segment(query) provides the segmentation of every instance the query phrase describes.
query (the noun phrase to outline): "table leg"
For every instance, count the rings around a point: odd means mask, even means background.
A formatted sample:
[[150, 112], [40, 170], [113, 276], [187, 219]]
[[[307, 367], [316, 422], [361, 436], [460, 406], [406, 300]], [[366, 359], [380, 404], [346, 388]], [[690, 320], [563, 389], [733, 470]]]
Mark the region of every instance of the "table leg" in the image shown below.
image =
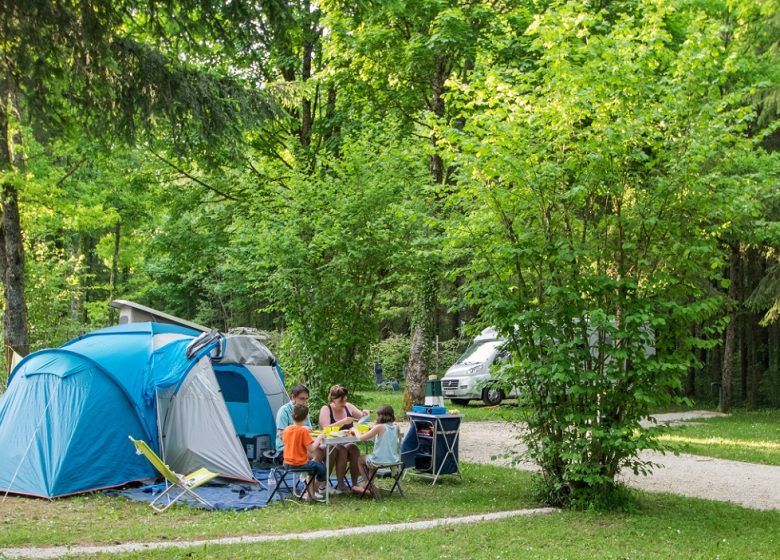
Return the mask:
[[329, 497], [330, 479], [329, 481], [330, 473], [329, 465], [330, 449], [325, 445], [326, 459], [326, 474], [325, 497], [325, 501], [326, 505], [329, 505]]

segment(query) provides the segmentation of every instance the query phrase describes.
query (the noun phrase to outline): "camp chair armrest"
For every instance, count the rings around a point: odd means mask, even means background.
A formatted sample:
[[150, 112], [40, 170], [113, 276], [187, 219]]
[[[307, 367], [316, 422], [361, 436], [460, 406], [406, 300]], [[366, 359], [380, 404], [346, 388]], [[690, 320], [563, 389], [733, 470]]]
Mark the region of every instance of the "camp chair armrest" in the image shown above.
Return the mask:
[[182, 477], [182, 483], [191, 488], [197, 487], [215, 478], [220, 475], [205, 468], [201, 468]]

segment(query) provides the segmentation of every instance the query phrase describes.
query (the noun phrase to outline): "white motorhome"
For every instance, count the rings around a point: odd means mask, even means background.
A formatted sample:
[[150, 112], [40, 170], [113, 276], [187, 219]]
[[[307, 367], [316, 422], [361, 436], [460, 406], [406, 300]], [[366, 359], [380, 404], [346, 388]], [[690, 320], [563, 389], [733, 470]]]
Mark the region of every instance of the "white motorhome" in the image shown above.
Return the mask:
[[[488, 327], [479, 334], [465, 351], [447, 371], [442, 379], [443, 394], [455, 404], [466, 404], [471, 400], [481, 399], [486, 405], [498, 405], [507, 397], [516, 397], [518, 393], [516, 388], [512, 388], [508, 395], [490, 370], [491, 365], [502, 363], [510, 358], [510, 354], [506, 346], [507, 340], [500, 337], [495, 328]], [[647, 324], [639, 329], [645, 337], [644, 350], [648, 357], [656, 354], [653, 329]], [[594, 328], [588, 329], [590, 351], [594, 357], [598, 355], [599, 343], [599, 333]], [[604, 343], [613, 344], [610, 336], [606, 334]], [[616, 326], [614, 320], [611, 325]]]
[[506, 339], [500, 337], [497, 331], [493, 327], [488, 327], [479, 334], [465, 351], [447, 371], [442, 379], [442, 387], [444, 396], [456, 404], [466, 404], [471, 400], [480, 399], [487, 405], [499, 405], [506, 396], [518, 396], [515, 389], [506, 395], [503, 389], [496, 384], [490, 372], [490, 366], [503, 361], [509, 358], [509, 352], [505, 349]]

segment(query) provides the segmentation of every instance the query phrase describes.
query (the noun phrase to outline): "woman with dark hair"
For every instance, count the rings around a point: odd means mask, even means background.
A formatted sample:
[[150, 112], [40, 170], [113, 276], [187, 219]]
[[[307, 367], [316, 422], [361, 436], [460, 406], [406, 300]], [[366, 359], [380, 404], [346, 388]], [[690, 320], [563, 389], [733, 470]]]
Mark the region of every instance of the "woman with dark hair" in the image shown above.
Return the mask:
[[[349, 430], [358, 420], [369, 415], [369, 410], [361, 410], [347, 401], [348, 390], [340, 385], [333, 385], [330, 390], [328, 396], [328, 404], [323, 406], [320, 411], [319, 420], [319, 428], [337, 427], [341, 430]], [[337, 481], [337, 493], [348, 491], [345, 480], [348, 462], [353, 486], [357, 485], [359, 475], [358, 464], [360, 453], [359, 448], [353, 443], [348, 443], [328, 446], [331, 454], [331, 464], [335, 464]]]

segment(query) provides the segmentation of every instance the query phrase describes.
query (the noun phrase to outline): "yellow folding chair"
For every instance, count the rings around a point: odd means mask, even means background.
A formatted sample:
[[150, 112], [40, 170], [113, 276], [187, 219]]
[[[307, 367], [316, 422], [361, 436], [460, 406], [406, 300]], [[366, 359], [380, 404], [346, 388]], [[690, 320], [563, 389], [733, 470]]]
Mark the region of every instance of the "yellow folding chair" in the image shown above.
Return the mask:
[[[150, 447], [145, 441], [135, 439], [131, 436], [127, 436], [135, 446], [137, 454], [144, 455], [155, 468], [166, 480], [166, 489], [149, 504], [157, 512], [163, 512], [185, 495], [190, 496], [208, 509], [213, 509], [212, 505], [196, 493], [195, 489], [220, 475], [205, 468], [201, 468], [186, 475], [181, 475], [171, 470]], [[168, 498], [168, 503], [161, 507], [156, 504], [166, 497]], [[181, 490], [171, 500], [171, 493], [175, 489]]]

